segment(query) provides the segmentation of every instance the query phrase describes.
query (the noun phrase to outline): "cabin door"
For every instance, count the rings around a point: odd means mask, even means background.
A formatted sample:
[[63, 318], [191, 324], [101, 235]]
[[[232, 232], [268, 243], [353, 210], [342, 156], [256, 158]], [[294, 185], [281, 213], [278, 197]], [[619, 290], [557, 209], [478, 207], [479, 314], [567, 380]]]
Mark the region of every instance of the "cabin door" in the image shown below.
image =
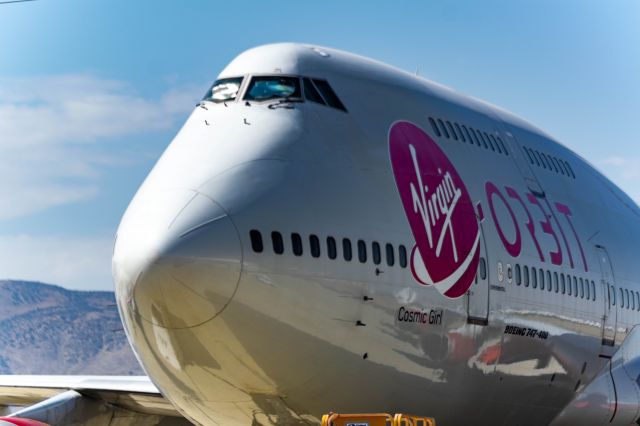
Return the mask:
[[601, 285], [601, 292], [604, 306], [603, 317], [603, 321], [602, 344], [606, 346], [614, 346], [616, 333], [617, 312], [615, 306], [615, 285], [612, 266], [606, 249], [602, 246], [597, 245], [596, 250], [602, 274]]
[[496, 130], [497, 135], [503, 139], [509, 152], [509, 155], [516, 166], [532, 194], [539, 198], [543, 198], [545, 193], [540, 183], [534, 173], [531, 164], [532, 159], [526, 150], [519, 142], [510, 130], [508, 125], [500, 120], [501, 125], [501, 129]]
[[489, 301], [489, 271], [484, 237], [482, 228], [482, 224], [479, 224], [480, 240], [480, 259], [477, 272], [473, 283], [467, 292], [467, 301], [468, 323], [483, 325], [488, 325]]

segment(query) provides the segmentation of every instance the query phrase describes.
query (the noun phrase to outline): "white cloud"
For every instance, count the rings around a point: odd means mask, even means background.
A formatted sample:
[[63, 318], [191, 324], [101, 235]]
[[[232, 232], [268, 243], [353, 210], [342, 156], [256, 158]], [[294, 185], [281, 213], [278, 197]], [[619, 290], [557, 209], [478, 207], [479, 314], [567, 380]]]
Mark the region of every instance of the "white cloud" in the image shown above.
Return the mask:
[[631, 197], [634, 201], [640, 205], [640, 157], [632, 157], [610, 156], [599, 161], [598, 164], [603, 170], [605, 174]]
[[26, 235], [17, 236], [0, 236], [0, 258], [2, 262], [0, 266], [0, 278], [31, 280], [61, 285], [68, 288], [87, 290], [113, 290], [111, 274], [111, 259], [113, 244], [113, 238], [107, 237], [96, 237], [76, 238], [70, 237], [41, 237]]
[[152, 98], [142, 97], [124, 82], [99, 78], [91, 75], [63, 75], [12, 79], [0, 78], [0, 207], [0, 220], [28, 214], [53, 206], [79, 201], [95, 196], [99, 190], [98, 179], [101, 167], [118, 161], [118, 153], [108, 147], [109, 155], [97, 148], [117, 138], [167, 130], [176, 124], [176, 119], [183, 116], [192, 108], [202, 88], [186, 87], [171, 90]]

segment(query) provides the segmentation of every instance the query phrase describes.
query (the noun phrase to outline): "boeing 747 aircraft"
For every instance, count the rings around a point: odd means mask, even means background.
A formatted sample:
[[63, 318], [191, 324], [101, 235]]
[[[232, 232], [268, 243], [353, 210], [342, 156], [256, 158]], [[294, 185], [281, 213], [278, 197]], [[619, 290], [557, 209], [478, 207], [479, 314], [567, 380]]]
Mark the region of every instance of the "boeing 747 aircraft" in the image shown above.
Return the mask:
[[0, 377], [0, 403], [26, 406], [6, 422], [23, 425], [27, 418], [54, 424], [171, 424], [189, 421], [201, 425], [317, 425], [323, 412], [403, 412], [433, 416], [439, 425], [631, 425], [640, 417], [640, 267], [640, 207], [581, 157], [541, 130], [503, 110], [390, 66], [342, 51], [299, 44], [273, 44], [244, 51], [225, 68], [155, 166], [131, 202], [117, 232], [112, 264], [117, 299], [127, 336], [149, 378]]

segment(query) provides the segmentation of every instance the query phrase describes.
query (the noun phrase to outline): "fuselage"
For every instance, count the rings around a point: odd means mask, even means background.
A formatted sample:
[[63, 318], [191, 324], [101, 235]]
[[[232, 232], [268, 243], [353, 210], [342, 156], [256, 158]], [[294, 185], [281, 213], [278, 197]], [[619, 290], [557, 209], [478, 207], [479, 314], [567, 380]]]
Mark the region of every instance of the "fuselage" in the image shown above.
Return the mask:
[[[203, 101], [191, 115], [137, 193], [120, 224], [114, 254], [116, 293], [127, 335], [143, 367], [161, 391], [188, 418], [199, 424], [314, 424], [324, 412], [406, 412], [433, 416], [442, 424], [546, 424], [554, 420], [600, 375], [640, 318], [640, 249], [640, 211], [633, 201], [576, 154], [525, 121], [495, 107], [385, 65], [340, 51], [293, 44], [262, 46], [239, 55], [218, 78], [240, 80], [236, 97], [226, 102]], [[291, 76], [306, 90], [304, 78], [312, 81], [325, 102], [314, 102], [306, 91], [297, 100], [247, 99], [254, 77]], [[594, 420], [631, 419], [638, 407], [608, 404], [603, 392], [601, 407], [588, 406]], [[321, 82], [328, 82], [344, 109], [328, 99]], [[408, 160], [393, 164], [396, 144]]]

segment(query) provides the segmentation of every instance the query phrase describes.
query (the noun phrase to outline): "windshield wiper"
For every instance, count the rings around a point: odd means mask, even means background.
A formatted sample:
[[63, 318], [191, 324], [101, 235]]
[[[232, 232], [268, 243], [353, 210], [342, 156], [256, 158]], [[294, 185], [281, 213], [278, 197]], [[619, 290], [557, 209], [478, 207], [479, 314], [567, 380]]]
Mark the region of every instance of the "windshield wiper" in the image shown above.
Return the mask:
[[294, 97], [282, 97], [284, 98], [280, 98], [275, 102], [268, 105], [269, 109], [273, 109], [281, 107], [291, 109], [295, 108], [294, 107], [287, 104], [294, 103], [302, 103], [303, 99], [302, 98]]

